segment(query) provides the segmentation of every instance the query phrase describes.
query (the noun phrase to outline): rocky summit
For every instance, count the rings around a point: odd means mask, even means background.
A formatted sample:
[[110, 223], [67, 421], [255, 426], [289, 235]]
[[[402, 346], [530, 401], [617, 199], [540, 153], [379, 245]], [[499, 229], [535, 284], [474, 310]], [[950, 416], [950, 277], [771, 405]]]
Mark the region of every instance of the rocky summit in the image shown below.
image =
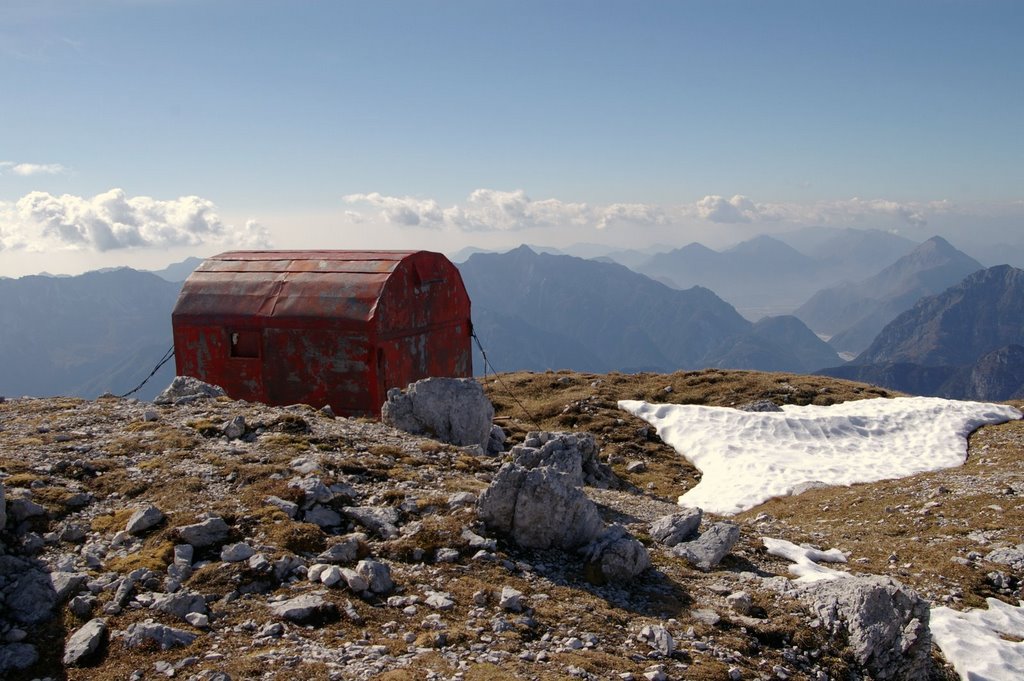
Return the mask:
[[[986, 428], [972, 435], [969, 462], [962, 468], [849, 488], [814, 488], [727, 519], [672, 504], [701, 474], [659, 440], [647, 425], [614, 407], [618, 398], [717, 405], [827, 403], [889, 394], [877, 388], [821, 377], [710, 370], [669, 374], [520, 373], [484, 380], [506, 443], [502, 452], [413, 435], [368, 419], [343, 419], [305, 405], [275, 408], [208, 394], [156, 404], [129, 399], [9, 398], [0, 403], [0, 677], [11, 679], [688, 679], [955, 679], [928, 633], [928, 605], [979, 606], [990, 596], [1013, 604], [1021, 596], [1024, 428], [1019, 421]], [[795, 585], [788, 560], [768, 552], [762, 540], [769, 537], [819, 549], [841, 549], [854, 579], [815, 588]]]

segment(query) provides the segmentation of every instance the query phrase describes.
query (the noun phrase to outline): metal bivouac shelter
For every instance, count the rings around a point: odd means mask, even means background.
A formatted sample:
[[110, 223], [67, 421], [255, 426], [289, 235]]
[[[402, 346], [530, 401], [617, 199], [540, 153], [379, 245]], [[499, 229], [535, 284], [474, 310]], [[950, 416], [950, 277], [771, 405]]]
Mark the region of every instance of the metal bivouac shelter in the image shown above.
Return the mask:
[[443, 254], [423, 251], [233, 251], [208, 258], [185, 281], [172, 315], [176, 371], [222, 387], [230, 397], [276, 405], [303, 403], [318, 407], [328, 405], [339, 415], [379, 415], [387, 391], [429, 376], [466, 377], [472, 376], [470, 301], [457, 268]]

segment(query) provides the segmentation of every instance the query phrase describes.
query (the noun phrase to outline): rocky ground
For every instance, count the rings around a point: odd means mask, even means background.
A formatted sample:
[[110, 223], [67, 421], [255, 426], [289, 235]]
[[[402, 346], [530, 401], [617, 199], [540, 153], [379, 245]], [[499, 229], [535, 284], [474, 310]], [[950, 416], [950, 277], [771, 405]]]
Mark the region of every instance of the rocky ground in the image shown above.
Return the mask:
[[[904, 480], [817, 490], [768, 503], [734, 519], [740, 538], [721, 562], [704, 571], [653, 537], [650, 522], [679, 510], [673, 501], [700, 476], [642, 422], [614, 408], [617, 398], [737, 406], [755, 400], [821, 404], [888, 394], [884, 391], [831, 379], [747, 372], [706, 371], [660, 375], [511, 374], [483, 381], [511, 446], [534, 430], [591, 432], [614, 476], [606, 489], [584, 487], [605, 523], [619, 523], [645, 546], [652, 566], [633, 579], [607, 581], [574, 549], [526, 549], [480, 520], [477, 502], [511, 454], [494, 455], [396, 431], [370, 419], [342, 419], [306, 406], [275, 408], [218, 397], [164, 406], [124, 399], [8, 398], [0, 404], [0, 469], [7, 502], [0, 570], [0, 662], [10, 679], [372, 679], [645, 679], [871, 679], [849, 636], [835, 634], [807, 601], [784, 586], [790, 562], [766, 553], [763, 536], [850, 552], [844, 571], [895, 578], [934, 603], [976, 607], [989, 595], [1017, 604], [1023, 564], [1013, 562], [1024, 516], [1024, 426], [1020, 421], [983, 429], [973, 436], [967, 466]], [[953, 678], [937, 652], [928, 672], [934, 679]], [[721, 519], [704, 516], [705, 530]]]

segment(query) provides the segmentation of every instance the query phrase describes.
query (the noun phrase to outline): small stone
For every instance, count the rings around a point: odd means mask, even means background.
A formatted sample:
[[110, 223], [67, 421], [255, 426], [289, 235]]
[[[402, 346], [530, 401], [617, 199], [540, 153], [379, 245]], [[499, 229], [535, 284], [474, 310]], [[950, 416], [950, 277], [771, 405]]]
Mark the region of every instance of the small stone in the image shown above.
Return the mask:
[[303, 519], [307, 522], [315, 524], [320, 527], [326, 529], [335, 528], [340, 526], [342, 522], [342, 517], [338, 512], [330, 508], [317, 504], [305, 512]]
[[640, 631], [640, 635], [654, 651], [663, 656], [669, 657], [675, 652], [675, 643], [673, 637], [666, 628], [660, 625], [645, 625]]
[[710, 626], [715, 626], [721, 621], [721, 617], [714, 610], [706, 609], [697, 609], [691, 611], [691, 615], [693, 618]]
[[451, 494], [447, 501], [448, 506], [452, 509], [475, 505], [477, 501], [477, 496], [471, 492], [464, 491]]
[[242, 542], [241, 543], [231, 544], [223, 547], [221, 551], [221, 560], [225, 562], [240, 562], [248, 559], [256, 553], [253, 548], [248, 543]]
[[185, 620], [190, 624], [195, 627], [203, 629], [209, 627], [209, 619], [208, 615], [202, 613], [194, 612], [186, 615]]
[[695, 537], [701, 523], [703, 511], [699, 508], [689, 508], [672, 514], [660, 517], [650, 524], [649, 531], [652, 538], [656, 541], [670, 547], [691, 539]]
[[523, 593], [511, 587], [506, 586], [502, 588], [498, 604], [504, 610], [514, 612], [521, 612], [523, 608], [522, 601]]
[[450, 610], [455, 606], [455, 601], [451, 598], [451, 594], [446, 592], [435, 592], [431, 591], [426, 594], [425, 604], [437, 610]]
[[565, 641], [565, 647], [571, 650], [579, 650], [585, 647], [585, 645], [581, 639], [577, 637], [571, 637]]
[[93, 619], [74, 632], [67, 641], [63, 658], [63, 664], [70, 666], [78, 666], [96, 653], [105, 642], [107, 637], [107, 629], [106, 622], [102, 619]]
[[626, 466], [626, 471], [629, 473], [641, 473], [647, 471], [647, 464], [643, 461], [638, 460], [634, 460], [629, 462]]
[[222, 431], [228, 439], [237, 439], [242, 437], [246, 431], [246, 422], [244, 416], [238, 415], [223, 424]]
[[704, 571], [708, 571], [715, 567], [732, 549], [738, 541], [740, 534], [739, 527], [733, 523], [719, 522], [714, 524], [696, 540], [677, 544], [672, 550], [673, 555], [686, 559], [696, 567]]
[[357, 594], [363, 593], [369, 589], [369, 582], [365, 577], [355, 570], [348, 568], [339, 568], [339, 572], [350, 590]]
[[130, 625], [124, 635], [126, 645], [131, 648], [141, 647], [151, 642], [156, 644], [162, 651], [189, 645], [197, 638], [196, 634], [171, 627], [147, 621], [142, 623], [137, 622]]
[[88, 617], [91, 614], [97, 600], [94, 596], [87, 595], [73, 597], [69, 603], [69, 608], [73, 614], [80, 618]]
[[435, 562], [440, 563], [453, 563], [458, 561], [460, 554], [457, 549], [449, 548], [439, 548], [435, 553]]
[[747, 592], [741, 591], [733, 593], [726, 597], [726, 601], [733, 611], [741, 615], [749, 615], [752, 609], [752, 598]]
[[356, 561], [359, 551], [360, 544], [358, 536], [350, 536], [330, 546], [323, 552], [317, 556], [317, 560], [324, 563], [350, 563]]
[[197, 548], [203, 548], [222, 543], [228, 539], [230, 532], [230, 528], [224, 520], [216, 515], [201, 522], [177, 528], [178, 534], [183, 541]]
[[265, 499], [265, 503], [269, 505], [274, 506], [280, 509], [291, 519], [297, 518], [299, 513], [299, 506], [294, 502], [282, 499], [276, 496], [270, 496]]
[[393, 590], [394, 586], [390, 569], [386, 564], [372, 560], [360, 560], [356, 567], [356, 571], [366, 579], [369, 590], [376, 594], [384, 594]]
[[332, 619], [337, 617], [337, 607], [318, 594], [307, 594], [283, 601], [271, 604], [270, 609], [277, 617], [299, 623], [303, 623], [325, 619]]
[[329, 587], [336, 584], [342, 580], [342, 569], [335, 565], [331, 565], [319, 572], [319, 581]]

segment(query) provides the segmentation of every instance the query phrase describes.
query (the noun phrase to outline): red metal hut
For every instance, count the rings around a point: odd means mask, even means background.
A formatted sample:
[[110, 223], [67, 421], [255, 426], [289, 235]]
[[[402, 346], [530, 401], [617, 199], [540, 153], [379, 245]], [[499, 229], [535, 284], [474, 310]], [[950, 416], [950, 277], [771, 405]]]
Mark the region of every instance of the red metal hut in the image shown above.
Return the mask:
[[339, 415], [378, 415], [388, 389], [431, 376], [468, 377], [472, 374], [470, 302], [458, 270], [444, 255], [423, 251], [240, 251], [223, 253], [206, 260], [185, 282], [172, 315], [177, 375], [189, 375], [220, 386], [233, 398], [279, 405], [304, 403], [319, 407], [328, 404]]

